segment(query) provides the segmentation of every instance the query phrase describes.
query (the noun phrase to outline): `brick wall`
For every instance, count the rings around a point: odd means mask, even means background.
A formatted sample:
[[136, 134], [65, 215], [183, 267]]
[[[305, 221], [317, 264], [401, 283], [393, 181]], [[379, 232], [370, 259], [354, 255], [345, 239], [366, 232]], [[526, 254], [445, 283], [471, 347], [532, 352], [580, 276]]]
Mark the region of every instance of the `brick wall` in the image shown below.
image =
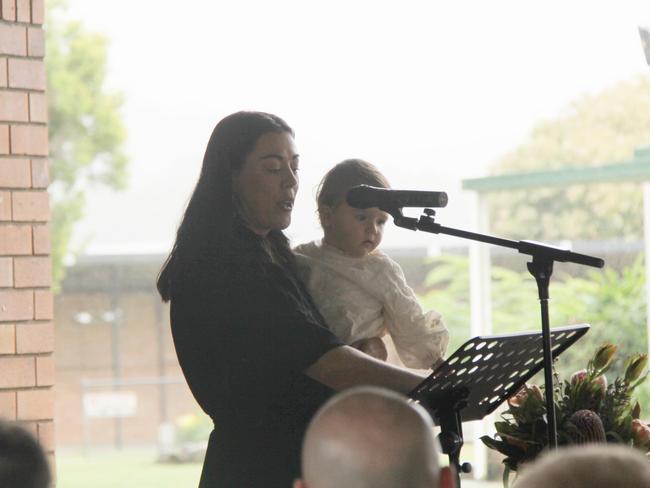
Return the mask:
[[44, 61], [44, 0], [0, 0], [0, 417], [20, 422], [37, 437], [53, 462], [54, 456], [54, 427], [53, 423], [54, 401], [54, 363], [52, 355], [54, 347], [53, 302], [51, 290], [51, 274], [48, 181], [48, 156], [46, 86]]

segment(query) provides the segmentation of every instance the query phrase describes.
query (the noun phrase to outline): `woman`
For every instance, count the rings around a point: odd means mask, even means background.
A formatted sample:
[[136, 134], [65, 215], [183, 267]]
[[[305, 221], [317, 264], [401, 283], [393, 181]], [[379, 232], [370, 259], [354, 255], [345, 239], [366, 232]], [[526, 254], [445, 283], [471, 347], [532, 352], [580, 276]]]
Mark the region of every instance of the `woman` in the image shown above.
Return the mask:
[[163, 300], [171, 302], [172, 333], [179, 361], [190, 388], [201, 407], [214, 421], [199, 487], [287, 487], [299, 473], [299, 452], [303, 433], [312, 414], [335, 391], [362, 384], [380, 385], [404, 393], [415, 387], [423, 378], [384, 363], [340, 343], [329, 330], [295, 274], [294, 259], [282, 230], [290, 224], [292, 207], [298, 188], [298, 155], [295, 148], [292, 129], [278, 116], [257, 112], [237, 112], [218, 122], [208, 143], [199, 180], [183, 217], [172, 252], [161, 270], [157, 285]]

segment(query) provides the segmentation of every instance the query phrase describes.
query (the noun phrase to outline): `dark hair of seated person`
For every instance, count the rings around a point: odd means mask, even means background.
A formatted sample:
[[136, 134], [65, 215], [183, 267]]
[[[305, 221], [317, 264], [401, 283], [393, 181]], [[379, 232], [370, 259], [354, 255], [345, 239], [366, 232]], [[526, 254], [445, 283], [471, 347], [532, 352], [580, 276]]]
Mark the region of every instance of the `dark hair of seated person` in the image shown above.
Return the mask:
[[28, 431], [16, 424], [0, 420], [0, 487], [14, 488], [45, 488], [50, 486], [51, 478], [48, 462], [43, 450], [36, 440]]

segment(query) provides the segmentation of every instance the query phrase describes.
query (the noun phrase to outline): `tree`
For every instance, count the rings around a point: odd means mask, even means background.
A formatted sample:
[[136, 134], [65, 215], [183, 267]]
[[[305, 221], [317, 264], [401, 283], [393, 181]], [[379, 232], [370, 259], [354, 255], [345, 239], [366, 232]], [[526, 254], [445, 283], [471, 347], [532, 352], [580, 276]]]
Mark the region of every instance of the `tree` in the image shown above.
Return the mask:
[[[534, 128], [528, 140], [503, 157], [491, 170], [493, 175], [574, 167], [585, 167], [630, 160], [636, 148], [650, 144], [650, 77], [646, 76], [630, 81], [622, 82], [594, 96], [585, 96], [568, 107], [565, 112], [555, 119], [543, 122]], [[487, 198], [491, 217], [491, 229], [495, 234], [510, 237], [548, 240], [569, 238], [574, 239], [601, 239], [614, 237], [631, 240], [642, 236], [642, 193], [637, 183], [604, 183], [591, 185], [574, 185], [566, 188], [552, 187], [492, 194]]]
[[124, 189], [127, 181], [127, 160], [124, 150], [126, 131], [119, 112], [123, 102], [123, 94], [108, 91], [105, 86], [108, 41], [104, 36], [87, 32], [79, 22], [66, 20], [65, 16], [67, 7], [65, 0], [47, 0], [46, 36], [47, 54], [45, 59], [48, 83], [48, 95], [51, 192], [53, 209], [52, 224], [52, 252], [54, 283], [56, 289], [64, 276], [63, 259], [69, 251], [69, 244], [74, 226], [83, 215], [86, 191], [94, 185], [103, 185], [116, 190]]
[[[638, 257], [632, 264], [619, 271], [610, 268], [603, 270], [589, 270], [584, 277], [570, 277], [553, 282], [551, 286], [550, 321], [552, 327], [587, 322], [593, 327], [578, 344], [562, 355], [558, 368], [566, 374], [585, 367], [587, 361], [597, 348], [605, 342], [612, 342], [619, 346], [619, 358], [645, 351], [647, 342], [646, 323], [646, 308], [644, 291], [645, 279], [644, 259]], [[450, 353], [469, 338], [470, 316], [468, 303], [469, 289], [469, 259], [465, 256], [446, 255], [434, 259], [426, 281], [427, 290], [420, 299], [425, 309], [435, 309], [441, 313], [450, 333]], [[492, 294], [492, 315], [495, 333], [521, 332], [531, 330], [541, 330], [540, 316], [535, 279], [526, 271], [515, 271], [499, 266], [491, 266]], [[611, 368], [613, 373], [620, 374], [624, 371], [620, 361]]]

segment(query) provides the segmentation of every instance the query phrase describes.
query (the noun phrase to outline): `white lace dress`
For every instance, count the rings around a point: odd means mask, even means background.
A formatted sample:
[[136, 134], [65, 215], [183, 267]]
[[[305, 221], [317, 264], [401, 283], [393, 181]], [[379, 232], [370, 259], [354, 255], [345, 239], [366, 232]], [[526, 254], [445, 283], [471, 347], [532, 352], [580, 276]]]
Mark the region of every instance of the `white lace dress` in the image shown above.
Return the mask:
[[362, 258], [348, 257], [337, 249], [319, 240], [297, 246], [295, 250], [300, 275], [329, 327], [343, 342], [350, 344], [359, 340], [382, 336], [387, 333], [391, 336], [399, 357], [406, 367], [426, 369], [445, 354], [449, 340], [449, 333], [437, 311], [424, 312], [412, 289], [407, 284], [402, 270], [399, 265], [378, 249]]

